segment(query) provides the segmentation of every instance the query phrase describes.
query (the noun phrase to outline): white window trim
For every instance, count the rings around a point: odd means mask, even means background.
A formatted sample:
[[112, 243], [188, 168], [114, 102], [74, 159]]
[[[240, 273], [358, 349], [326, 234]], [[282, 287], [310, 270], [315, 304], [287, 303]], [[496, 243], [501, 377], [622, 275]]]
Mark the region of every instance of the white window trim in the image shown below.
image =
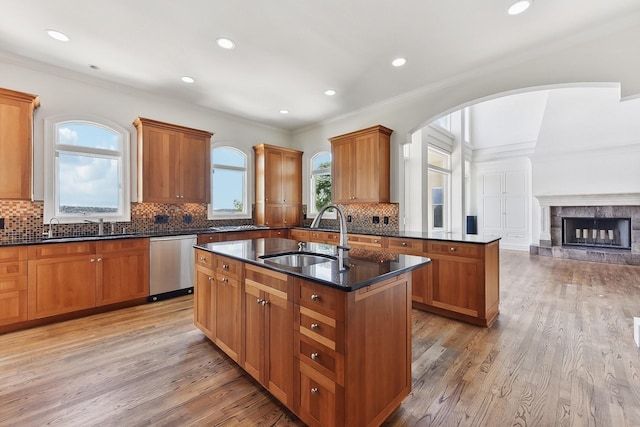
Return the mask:
[[[314, 170], [313, 165], [314, 158], [320, 154], [328, 153], [330, 155], [332, 166], [333, 164], [333, 160], [331, 156], [331, 151], [325, 150], [319, 150], [312, 155], [309, 160], [309, 202], [307, 212], [307, 218], [314, 218], [317, 216], [318, 212], [315, 207], [315, 199], [314, 176], [319, 175], [324, 175], [328, 173], [331, 178], [332, 167]], [[337, 219], [337, 212], [330, 210], [323, 213], [323, 219]]]
[[[448, 190], [443, 193], [443, 218], [445, 222], [444, 227], [434, 227], [433, 224], [428, 224], [430, 231], [450, 231], [451, 227], [451, 210], [450, 206], [451, 202], [451, 188], [452, 168], [445, 168], [429, 164], [428, 153], [427, 155], [427, 172], [431, 171], [442, 174], [446, 176], [446, 188]], [[452, 153], [430, 144], [429, 143], [427, 148], [449, 157], [449, 166], [451, 167], [451, 159]], [[431, 198], [431, 194], [429, 194], [427, 198]], [[429, 188], [428, 183], [426, 188]]]
[[213, 203], [209, 203], [207, 207], [207, 216], [208, 220], [237, 219], [252, 219], [252, 198], [249, 192], [252, 187], [250, 186], [249, 182], [251, 181], [250, 172], [250, 166], [252, 163], [252, 159], [251, 155], [241, 148], [235, 146], [228, 142], [219, 142], [211, 145], [211, 168], [209, 172], [211, 175], [211, 199], [213, 202], [213, 170], [215, 165], [213, 162], [213, 151], [214, 149], [227, 147], [236, 150], [244, 155], [246, 160], [246, 168], [227, 166], [225, 164], [224, 168], [232, 170], [245, 171], [244, 187], [243, 189], [246, 200], [243, 202], [244, 212], [236, 214], [225, 213], [223, 214], [215, 213], [213, 209]]
[[[44, 151], [44, 223], [49, 223], [55, 217], [62, 224], [82, 223], [86, 220], [97, 220], [101, 218], [108, 222], [127, 222], [131, 221], [130, 140], [130, 133], [123, 127], [105, 118], [94, 116], [78, 114], [67, 114], [48, 117], [44, 119], [45, 130]], [[90, 123], [109, 128], [122, 136], [122, 168], [120, 197], [122, 205], [122, 212], [117, 215], [110, 214], [94, 215], [55, 215], [55, 207], [56, 201], [55, 197], [56, 169], [56, 125], [63, 122]], [[106, 150], [87, 148], [80, 152], [99, 154]], [[74, 151], [81, 151], [74, 147]]]

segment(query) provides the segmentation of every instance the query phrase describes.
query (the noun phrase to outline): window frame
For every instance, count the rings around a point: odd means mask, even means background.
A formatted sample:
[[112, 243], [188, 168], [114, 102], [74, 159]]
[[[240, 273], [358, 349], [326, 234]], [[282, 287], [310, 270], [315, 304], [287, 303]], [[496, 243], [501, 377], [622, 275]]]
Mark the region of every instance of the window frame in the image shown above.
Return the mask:
[[[451, 225], [451, 185], [452, 169], [450, 169], [451, 165], [451, 153], [429, 144], [427, 148], [427, 203], [429, 207], [431, 221], [429, 221], [428, 226], [430, 231], [450, 231]], [[433, 214], [434, 205], [432, 192], [434, 188], [443, 188], [442, 201], [442, 211], [443, 227], [434, 227]], [[449, 168], [444, 168], [439, 166], [433, 165], [429, 163], [429, 151], [433, 151], [448, 158]], [[435, 173], [443, 176], [444, 187], [432, 187], [428, 178], [429, 173]]]
[[[211, 177], [211, 181], [210, 196], [211, 200], [207, 208], [209, 220], [236, 219], [251, 219], [252, 217], [249, 190], [249, 186], [250, 176], [249, 176], [251, 160], [251, 155], [244, 150], [233, 145], [228, 142], [219, 142], [211, 145], [210, 151], [211, 155], [211, 167], [210, 171]], [[213, 176], [216, 166], [220, 169], [239, 171], [244, 171], [243, 180], [243, 211], [236, 214], [228, 212], [221, 213], [217, 213], [213, 210], [214, 198], [214, 181]], [[242, 167], [214, 164], [214, 150], [222, 148], [226, 148], [234, 150], [243, 155], [245, 160], [245, 168]]]
[[[316, 208], [315, 199], [315, 183], [314, 179], [316, 176], [327, 175], [332, 179], [332, 163], [333, 161], [331, 151], [325, 150], [319, 150], [312, 155], [309, 160], [309, 202], [307, 212], [307, 218], [315, 218], [319, 212]], [[328, 168], [314, 169], [313, 165], [316, 158], [322, 155], [326, 155], [327, 154], [329, 155], [330, 163], [330, 167]], [[332, 209], [324, 212], [323, 218], [332, 219], [337, 219], [337, 213]], [[331, 204], [332, 200], [328, 202]]]
[[[110, 222], [131, 222], [131, 179], [130, 150], [130, 134], [128, 130], [116, 123], [102, 117], [78, 114], [66, 114], [45, 118], [44, 159], [44, 223], [48, 223], [55, 217], [59, 223], [67, 224], [82, 223], [86, 220], [93, 221], [100, 219]], [[106, 158], [118, 158], [120, 162], [119, 186], [118, 193], [119, 208], [117, 213], [63, 214], [59, 212], [59, 196], [58, 184], [59, 180], [58, 167], [58, 156], [59, 152]], [[82, 146], [58, 144], [58, 127], [66, 123], [75, 123], [104, 128], [120, 136], [120, 151]], [[114, 153], [119, 153], [118, 157]]]

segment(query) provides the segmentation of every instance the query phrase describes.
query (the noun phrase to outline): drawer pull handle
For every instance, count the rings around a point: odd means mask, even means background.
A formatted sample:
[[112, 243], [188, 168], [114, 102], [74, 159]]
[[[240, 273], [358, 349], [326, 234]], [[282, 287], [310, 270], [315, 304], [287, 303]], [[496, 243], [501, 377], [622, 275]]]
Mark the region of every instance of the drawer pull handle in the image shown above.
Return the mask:
[[207, 259], [203, 256], [200, 256], [199, 259], [200, 261], [204, 261]]
[[407, 243], [405, 242], [400, 243], [403, 245], [401, 246], [407, 246]]
[[374, 243], [379, 243], [379, 240], [374, 240]]
[[312, 330], [317, 330], [319, 329], [319, 325], [316, 323], [312, 323], [310, 326]]
[[223, 264], [222, 267], [223, 269], [227, 270], [229, 269], [229, 265], [227, 264]]
[[315, 352], [310, 355], [311, 359], [315, 361], [317, 360], [319, 356], [317, 352]]
[[316, 387], [313, 388], [312, 387], [310, 391], [312, 395], [317, 395], [318, 393], [318, 388]]
[[456, 248], [455, 247], [451, 247], [450, 250], [451, 252], [455, 252], [456, 250]]
[[314, 301], [318, 301], [320, 299], [319, 295], [315, 294], [312, 294], [311, 296], [311, 300]]

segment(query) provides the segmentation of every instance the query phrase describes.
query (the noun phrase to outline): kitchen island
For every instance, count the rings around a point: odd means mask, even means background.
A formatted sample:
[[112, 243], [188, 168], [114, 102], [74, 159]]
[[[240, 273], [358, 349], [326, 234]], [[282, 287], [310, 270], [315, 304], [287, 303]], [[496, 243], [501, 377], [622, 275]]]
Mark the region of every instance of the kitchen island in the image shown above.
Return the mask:
[[430, 259], [415, 256], [354, 249], [346, 260], [335, 258], [336, 246], [276, 238], [265, 238], [196, 245], [195, 265], [195, 299], [194, 322], [213, 342], [307, 424], [318, 426], [378, 426], [396, 409], [411, 390], [411, 272], [428, 264]]

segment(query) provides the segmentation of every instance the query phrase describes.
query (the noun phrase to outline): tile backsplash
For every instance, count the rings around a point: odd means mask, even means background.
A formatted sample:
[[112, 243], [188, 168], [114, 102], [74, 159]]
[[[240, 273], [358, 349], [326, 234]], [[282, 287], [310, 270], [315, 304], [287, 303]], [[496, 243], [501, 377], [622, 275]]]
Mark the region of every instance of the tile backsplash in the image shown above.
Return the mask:
[[[212, 226], [253, 224], [252, 219], [236, 220], [207, 220], [207, 204], [175, 204], [131, 203], [131, 222], [118, 222], [114, 224], [115, 233], [144, 233], [149, 234], [176, 231], [202, 230]], [[0, 230], [0, 242], [23, 241], [38, 239], [49, 229], [49, 224], [43, 224], [44, 212], [44, 204], [40, 201], [16, 201], [0, 200], [0, 218], [4, 220], [4, 228]], [[399, 212], [397, 204], [354, 204], [341, 206], [346, 216], [351, 216], [351, 222], [347, 223], [348, 231], [354, 233], [396, 233], [399, 229]], [[55, 236], [72, 236], [95, 235], [98, 231], [98, 224], [79, 223], [77, 224], [54, 224]], [[320, 227], [338, 229], [339, 225], [337, 220], [323, 219]], [[156, 216], [166, 216], [166, 222], [157, 223]], [[111, 224], [105, 224], [105, 233], [111, 232]], [[312, 219], [304, 219], [304, 226], [310, 226]], [[378, 217], [378, 223], [374, 223], [374, 217]], [[385, 216], [389, 222], [385, 225]]]

